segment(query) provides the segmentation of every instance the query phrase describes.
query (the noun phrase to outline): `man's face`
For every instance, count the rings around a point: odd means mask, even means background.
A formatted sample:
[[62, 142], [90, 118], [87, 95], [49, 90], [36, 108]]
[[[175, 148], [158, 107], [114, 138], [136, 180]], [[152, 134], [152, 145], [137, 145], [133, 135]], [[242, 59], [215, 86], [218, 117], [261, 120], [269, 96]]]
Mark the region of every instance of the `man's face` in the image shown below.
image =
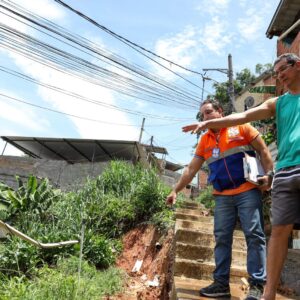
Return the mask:
[[214, 109], [212, 104], [211, 103], [207, 103], [202, 106], [200, 110], [201, 115], [201, 119], [204, 121], [213, 119], [220, 118], [223, 116], [221, 109], [217, 110]]
[[300, 71], [299, 62], [290, 63], [285, 59], [283, 59], [277, 63], [274, 67], [274, 71], [276, 76], [281, 83], [288, 87], [296, 81], [298, 81], [298, 77], [300, 76]]

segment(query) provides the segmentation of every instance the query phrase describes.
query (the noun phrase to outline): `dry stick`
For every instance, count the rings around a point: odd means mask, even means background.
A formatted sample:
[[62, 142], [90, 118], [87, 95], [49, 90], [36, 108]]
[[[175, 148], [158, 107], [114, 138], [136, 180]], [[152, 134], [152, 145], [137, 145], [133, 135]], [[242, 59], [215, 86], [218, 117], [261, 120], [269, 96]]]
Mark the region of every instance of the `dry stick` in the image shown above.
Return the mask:
[[84, 235], [85, 226], [83, 222], [82, 224], [80, 240], [80, 249], [79, 258], [78, 275], [78, 287], [76, 293], [77, 296], [77, 293], [80, 288], [80, 279], [81, 273], [82, 261], [83, 251]]
[[24, 234], [13, 227], [4, 222], [0, 220], [0, 228], [4, 228], [7, 232], [17, 236], [26, 241], [27, 241], [32, 244], [41, 248], [47, 249], [59, 247], [64, 246], [71, 245], [79, 243], [79, 241], [77, 240], [65, 241], [54, 243], [42, 243], [35, 240]]

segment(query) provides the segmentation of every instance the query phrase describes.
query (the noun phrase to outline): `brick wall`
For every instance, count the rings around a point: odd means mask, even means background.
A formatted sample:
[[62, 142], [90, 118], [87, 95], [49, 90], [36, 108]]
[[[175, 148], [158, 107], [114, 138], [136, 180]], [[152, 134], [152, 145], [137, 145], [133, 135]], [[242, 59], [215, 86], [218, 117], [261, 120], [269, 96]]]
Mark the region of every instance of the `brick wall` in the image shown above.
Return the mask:
[[[280, 40], [277, 44], [277, 56], [279, 56], [285, 53], [293, 53], [299, 56], [300, 56], [300, 32], [299, 32], [294, 40], [291, 45], [289, 45], [281, 41]], [[284, 93], [285, 91], [285, 90], [281, 84], [277, 81], [277, 92], [276, 90], [277, 95], [280, 95]]]

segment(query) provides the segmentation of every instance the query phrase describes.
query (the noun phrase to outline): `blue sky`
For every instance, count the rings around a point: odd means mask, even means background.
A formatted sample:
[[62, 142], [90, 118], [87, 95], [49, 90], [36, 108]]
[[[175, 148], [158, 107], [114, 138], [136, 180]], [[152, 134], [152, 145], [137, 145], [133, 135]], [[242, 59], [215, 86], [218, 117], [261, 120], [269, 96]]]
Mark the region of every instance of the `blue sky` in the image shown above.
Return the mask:
[[[0, 4], [15, 3], [36, 14], [66, 29], [70, 32], [85, 38], [94, 46], [125, 59], [131, 66], [136, 65], [159, 81], [193, 95], [193, 101], [188, 98], [184, 105], [178, 105], [171, 92], [166, 92], [170, 101], [159, 100], [160, 104], [153, 103], [150, 96], [132, 97], [66, 74], [20, 55], [20, 45], [15, 42], [16, 50], [7, 45], [8, 36], [7, 26], [58, 48], [85, 59], [96, 65], [126, 77], [126, 81], [134, 80], [157, 87], [150, 82], [102, 61], [97, 57], [88, 55], [61, 41], [52, 38], [19, 21], [15, 16], [0, 8], [1, 15], [0, 72], [0, 135], [81, 138], [104, 139], [138, 140], [143, 114], [147, 114], [142, 142], [148, 143], [153, 135], [155, 145], [166, 147], [169, 153], [167, 159], [177, 163], [186, 164], [191, 160], [192, 147], [196, 142], [196, 137], [181, 132], [181, 127], [194, 121], [202, 95], [202, 81], [201, 76], [177, 67], [173, 64], [149, 55], [167, 68], [163, 68], [113, 37], [52, 0], [0, 0]], [[201, 72], [203, 68], [227, 68], [227, 54], [232, 53], [234, 73], [246, 67], [253, 71], [257, 63], [272, 63], [276, 57], [276, 39], [267, 39], [265, 33], [280, 0], [155, 0], [147, 1], [125, 0], [64, 0], [67, 4], [80, 11], [112, 31], [169, 60], [189, 69]], [[15, 100], [15, 99], [80, 117], [81, 119], [44, 110]], [[45, 87], [37, 83], [47, 84], [84, 97], [84, 100]], [[210, 70], [206, 75], [217, 81], [225, 81], [227, 75]], [[29, 76], [34, 82], [7, 74], [8, 70]], [[211, 81], [206, 81], [204, 96], [212, 92]], [[5, 154], [18, 154], [12, 147], [7, 147]], [[86, 98], [90, 101], [100, 101], [102, 105], [86, 102]], [[134, 114], [128, 114], [123, 110], [130, 110]], [[1, 142], [0, 146], [1, 152], [5, 144]], [[174, 75], [170, 70], [185, 78]]]

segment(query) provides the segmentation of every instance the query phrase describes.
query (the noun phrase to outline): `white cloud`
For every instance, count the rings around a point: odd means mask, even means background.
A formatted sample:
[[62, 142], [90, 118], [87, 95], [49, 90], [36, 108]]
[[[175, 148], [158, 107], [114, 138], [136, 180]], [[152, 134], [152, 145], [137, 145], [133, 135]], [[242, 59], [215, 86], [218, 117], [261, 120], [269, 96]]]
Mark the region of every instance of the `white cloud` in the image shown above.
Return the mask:
[[[173, 37], [165, 39], [158, 40], [155, 45], [155, 49], [154, 52], [161, 56], [166, 58], [171, 61], [173, 61], [180, 65], [187, 67], [191, 65], [193, 61], [196, 57], [195, 55], [197, 52], [197, 44], [196, 31], [194, 27], [190, 26], [185, 28], [183, 32], [179, 33]], [[170, 72], [161, 68], [156, 65], [154, 65], [159, 75], [170, 80], [174, 75]], [[171, 64], [167, 62], [161, 61], [163, 65], [175, 72], [179, 72], [184, 73], [184, 70]]]
[[248, 0], [238, 0], [239, 5], [243, 8], [247, 6], [247, 4]]
[[[15, 104], [13, 101], [8, 98], [0, 96], [0, 107], [1, 105], [0, 114], [0, 118], [28, 129], [35, 131], [41, 132], [50, 126], [48, 120], [41, 119], [39, 115], [32, 109], [25, 104], [19, 103]], [[0, 90], [0, 93], [18, 99], [22, 99], [22, 97], [11, 93], [12, 92]]]
[[25, 8], [29, 11], [37, 14], [42, 17], [49, 19], [58, 21], [59, 20], [63, 20], [65, 17], [65, 13], [63, 9], [57, 4], [54, 4], [53, 1], [49, 0], [14, 0], [14, 4], [15, 3]]
[[257, 37], [258, 33], [262, 30], [262, 26], [263, 22], [262, 21], [262, 17], [261, 17], [257, 15], [254, 15], [249, 18], [238, 19], [237, 26], [237, 27], [242, 38], [248, 41], [253, 41], [258, 38]]
[[[21, 156], [25, 153], [19, 150], [15, 147], [5, 141], [1, 139], [0, 140], [0, 154], [14, 156]], [[13, 131], [14, 130], [4, 129], [2, 128], [0, 132], [1, 132], [0, 135], [3, 136], [18, 136], [17, 132]]]
[[[59, 7], [49, 0], [14, 0], [14, 3], [22, 9], [24, 8], [30, 12], [37, 14], [42, 17], [49, 19], [53, 21], [61, 21], [65, 19], [65, 14], [63, 10]], [[32, 32], [32, 29], [22, 22], [24, 22], [24, 19], [10, 12], [6, 9], [0, 7], [1, 17], [1, 23], [2, 23], [19, 31], [24, 32]], [[4, 5], [9, 8], [12, 7]]]
[[229, 31], [227, 31], [228, 27], [228, 23], [224, 21], [221, 21], [219, 17], [213, 17], [211, 22], [206, 24], [204, 28], [200, 38], [200, 42], [205, 45], [206, 48], [211, 51], [215, 54], [219, 55], [223, 54], [222, 51], [232, 40], [234, 34]]
[[203, 13], [208, 13], [213, 16], [227, 13], [227, 11], [230, 0], [203, 0], [200, 5], [197, 6], [196, 9]]
[[[106, 123], [112, 123], [130, 125], [130, 123], [125, 113], [97, 105], [93, 104], [50, 90], [46, 88], [40, 87], [39, 89], [39, 93], [43, 99], [55, 107], [55, 109], [60, 111], [90, 119], [101, 120], [103, 123], [88, 121], [75, 118], [69, 117], [76, 127], [79, 134], [82, 138], [113, 139], [134, 140], [138, 139], [138, 131], [135, 127], [109, 124]], [[53, 70], [47, 70], [47, 68], [43, 70], [42, 81], [47, 81], [49, 84], [57, 86], [88, 98], [103, 102], [109, 104], [114, 104], [113, 94], [105, 88], [97, 86], [79, 79], [65, 75]]]
[[265, 39], [264, 33], [266, 28], [265, 29], [265, 24], [266, 12], [270, 11], [272, 7], [270, 3], [261, 3], [261, 6], [259, 7], [254, 3], [250, 4], [248, 2], [245, 8], [244, 15], [238, 18], [237, 23], [237, 27], [238, 31], [241, 36], [246, 42], [250, 42], [257, 41], [259, 37]]
[[[6, 52], [14, 62], [24, 73], [29, 75], [39, 81], [71, 91], [78, 94], [110, 104], [114, 104], [114, 100], [112, 92], [107, 89], [86, 82], [77, 78], [72, 77], [32, 61], [17, 54], [10, 52]], [[46, 105], [40, 104], [43, 106], [54, 107], [54, 109], [67, 113], [80, 116], [87, 118], [100, 120], [104, 122], [130, 125], [130, 122], [125, 113], [85, 102], [76, 99], [43, 87], [36, 88], [42, 100], [52, 105]], [[130, 126], [113, 125], [82, 120], [65, 116], [73, 122], [80, 136], [85, 138], [137, 140], [139, 131], [137, 128]], [[53, 5], [49, 0], [29, 0], [25, 2], [20, 0], [21, 5], [26, 6], [26, 8], [52, 20], [58, 20], [65, 17], [63, 11], [57, 5]], [[26, 121], [27, 125], [31, 128], [37, 130], [36, 118], [32, 113], [28, 113]], [[12, 110], [16, 113], [17, 111], [12, 105], [6, 108]], [[7, 117], [3, 112], [3, 117]], [[25, 31], [26, 27], [21, 29]], [[55, 121], [55, 112], [53, 118]], [[11, 25], [17, 26], [15, 23]], [[22, 119], [20, 114], [20, 120]]]

